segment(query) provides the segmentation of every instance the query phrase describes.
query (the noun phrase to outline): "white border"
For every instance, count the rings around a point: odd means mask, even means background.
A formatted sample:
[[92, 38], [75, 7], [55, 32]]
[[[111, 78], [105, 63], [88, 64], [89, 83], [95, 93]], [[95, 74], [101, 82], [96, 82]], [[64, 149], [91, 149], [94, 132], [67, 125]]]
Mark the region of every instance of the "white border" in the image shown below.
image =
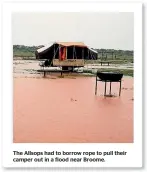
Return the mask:
[[[3, 26], [2, 51], [3, 59], [2, 63], [3, 67], [2, 79], [3, 87], [3, 116], [2, 120], [3, 124], [3, 166], [6, 167], [141, 167], [142, 165], [142, 3], [98, 3], [94, 2], [92, 3], [87, 2], [87, 3], [68, 3], [3, 3], [3, 12], [2, 16], [3, 22]], [[134, 134], [134, 144], [13, 144], [12, 135], [13, 137], [13, 99], [13, 95], [12, 58], [11, 23], [11, 12], [41, 12], [47, 12], [99, 12], [134, 12], [134, 70]], [[37, 151], [51, 151], [55, 150], [60, 151], [97, 151], [95, 150], [103, 151], [118, 150], [123, 151], [123, 150], [128, 152], [127, 156], [122, 157], [118, 158], [117, 156], [106, 157], [106, 163], [41, 163], [31, 163], [33, 164], [26, 163], [18, 164], [12, 162], [13, 156], [13, 152], [11, 152], [15, 150], [22, 151], [26, 150]]]

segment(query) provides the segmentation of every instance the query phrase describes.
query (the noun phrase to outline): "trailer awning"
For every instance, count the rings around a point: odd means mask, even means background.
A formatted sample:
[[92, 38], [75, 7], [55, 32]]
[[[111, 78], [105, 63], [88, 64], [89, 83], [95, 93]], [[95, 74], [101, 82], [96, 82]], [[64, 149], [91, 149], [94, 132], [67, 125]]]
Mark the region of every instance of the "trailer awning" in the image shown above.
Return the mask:
[[40, 53], [50, 48], [52, 45], [57, 44], [61, 46], [68, 47], [73, 46], [87, 48], [91, 51], [95, 53], [96, 53], [98, 52], [94, 50], [90, 48], [90, 47], [86, 45], [82, 42], [53, 42], [45, 45], [43, 45], [45, 46], [37, 50], [38, 53]]
[[37, 49], [37, 52], [40, 53], [46, 50], [54, 44], [53, 42], [51, 43], [47, 43], [49, 44], [44, 45], [44, 47]]
[[98, 52], [95, 50], [94, 50], [89, 47], [88, 48], [89, 50], [97, 54]]

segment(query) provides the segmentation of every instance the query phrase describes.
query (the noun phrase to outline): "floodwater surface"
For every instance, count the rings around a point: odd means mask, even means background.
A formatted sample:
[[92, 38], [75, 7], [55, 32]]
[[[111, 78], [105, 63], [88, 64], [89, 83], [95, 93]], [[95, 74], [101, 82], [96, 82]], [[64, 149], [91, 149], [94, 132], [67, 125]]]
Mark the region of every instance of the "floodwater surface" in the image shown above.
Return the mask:
[[[124, 77], [122, 83], [122, 88], [121, 97], [118, 96], [119, 90], [119, 83], [112, 83], [112, 91], [113, 97], [103, 97], [104, 89], [104, 83], [98, 82], [97, 96], [95, 93], [95, 77], [66, 77], [64, 78], [54, 77], [54, 79], [50, 77], [44, 78], [40, 77], [36, 78], [14, 77], [14, 112], [13, 139], [14, 143], [132, 143], [133, 141], [133, 78], [128, 78]], [[109, 83], [107, 91], [109, 94]]]

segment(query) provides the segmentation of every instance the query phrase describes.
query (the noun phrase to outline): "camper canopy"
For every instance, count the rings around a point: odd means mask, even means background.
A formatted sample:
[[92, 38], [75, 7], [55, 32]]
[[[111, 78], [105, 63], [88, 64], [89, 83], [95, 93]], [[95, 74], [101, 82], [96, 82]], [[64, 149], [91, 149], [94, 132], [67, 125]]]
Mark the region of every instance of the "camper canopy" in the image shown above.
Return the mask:
[[41, 48], [36, 51], [35, 54], [37, 59], [57, 59], [61, 60], [72, 59], [85, 59], [89, 60], [93, 59], [96, 60], [97, 58], [97, 51], [94, 50], [89, 47], [82, 42], [56, 42], [48, 44]]

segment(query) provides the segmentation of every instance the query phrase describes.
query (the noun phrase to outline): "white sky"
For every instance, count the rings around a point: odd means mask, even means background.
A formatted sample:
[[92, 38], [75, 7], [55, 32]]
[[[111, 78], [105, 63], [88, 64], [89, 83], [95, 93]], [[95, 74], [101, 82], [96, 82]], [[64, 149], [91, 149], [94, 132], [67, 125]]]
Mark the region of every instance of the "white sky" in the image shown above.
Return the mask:
[[69, 42], [73, 42], [78, 41], [83, 42], [93, 48], [121, 49], [126, 50], [134, 50], [134, 17], [133, 13], [116, 13], [109, 13], [12, 13], [12, 37], [13, 45], [17, 44], [24, 45], [42, 45], [46, 44], [50, 42], [60, 41], [64, 42], [68, 41]]

